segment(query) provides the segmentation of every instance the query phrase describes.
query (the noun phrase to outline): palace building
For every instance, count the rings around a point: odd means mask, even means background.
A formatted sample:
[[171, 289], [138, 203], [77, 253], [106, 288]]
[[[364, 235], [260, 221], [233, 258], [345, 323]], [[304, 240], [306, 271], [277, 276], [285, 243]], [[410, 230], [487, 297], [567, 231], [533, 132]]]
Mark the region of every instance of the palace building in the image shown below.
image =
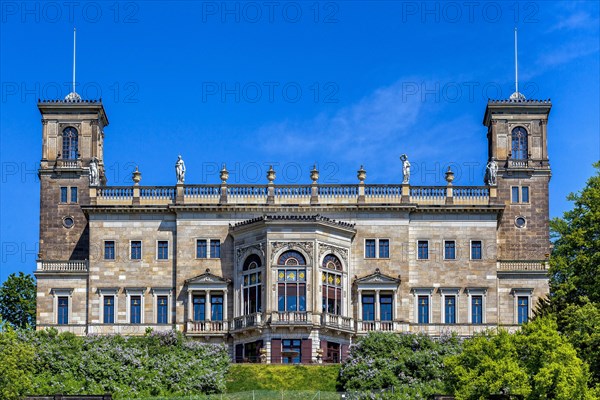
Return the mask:
[[73, 93], [64, 100], [38, 102], [42, 118], [42, 153], [40, 169], [40, 249], [37, 267], [37, 330], [52, 327], [79, 335], [102, 334], [143, 335], [149, 329], [156, 331], [176, 330], [202, 341], [227, 344], [234, 362], [305, 363], [342, 361], [351, 343], [369, 331], [424, 332], [436, 337], [451, 331], [463, 336], [498, 327], [514, 330], [531, 316], [537, 301], [548, 294], [549, 219], [548, 186], [551, 174], [547, 150], [547, 124], [551, 101], [526, 100], [521, 96], [486, 103], [482, 133], [488, 135], [488, 172], [483, 186], [453, 186], [453, 173], [448, 170], [444, 186], [411, 186], [406, 156], [404, 181], [370, 185], [361, 166], [355, 182], [344, 184], [320, 184], [317, 168], [310, 172], [310, 185], [277, 185], [276, 171], [270, 170], [263, 185], [229, 184], [227, 169], [221, 170], [221, 182], [206, 186], [185, 182], [185, 169], [178, 161], [177, 182], [172, 186], [142, 186], [137, 169], [131, 186], [107, 186], [104, 168], [104, 142], [108, 119], [102, 101], [84, 101]]

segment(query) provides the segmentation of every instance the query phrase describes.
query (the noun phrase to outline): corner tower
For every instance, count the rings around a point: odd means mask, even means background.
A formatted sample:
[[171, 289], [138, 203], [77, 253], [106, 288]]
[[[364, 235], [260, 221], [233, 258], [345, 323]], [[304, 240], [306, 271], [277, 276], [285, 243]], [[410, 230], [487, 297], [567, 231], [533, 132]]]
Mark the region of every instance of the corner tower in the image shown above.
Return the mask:
[[549, 229], [549, 183], [551, 175], [547, 149], [547, 126], [551, 105], [550, 100], [527, 100], [517, 92], [510, 100], [489, 101], [486, 108], [483, 124], [488, 128], [488, 156], [495, 159], [498, 165], [497, 180], [498, 201], [506, 205], [498, 227], [498, 260], [516, 261], [536, 261], [545, 260], [550, 252]]
[[87, 260], [90, 256], [87, 219], [79, 206], [89, 204], [89, 185], [97, 185], [106, 183], [103, 160], [103, 149], [104, 127], [109, 124], [101, 101], [92, 101], [80, 100], [79, 96], [69, 96], [65, 100], [45, 101], [37, 102], [42, 116], [42, 154], [39, 172], [40, 184], [40, 226], [39, 261], [52, 261]]

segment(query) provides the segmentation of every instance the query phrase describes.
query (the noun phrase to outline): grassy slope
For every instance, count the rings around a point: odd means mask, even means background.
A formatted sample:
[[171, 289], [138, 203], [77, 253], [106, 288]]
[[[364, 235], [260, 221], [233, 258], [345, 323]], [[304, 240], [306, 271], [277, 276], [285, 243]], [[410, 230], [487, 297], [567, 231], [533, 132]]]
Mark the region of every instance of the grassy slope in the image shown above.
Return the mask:
[[339, 371], [341, 365], [337, 364], [317, 366], [319, 365], [272, 365], [250, 364], [232, 364], [229, 372], [226, 377], [227, 392], [238, 392], [254, 390], [291, 390], [336, 391], [336, 381]]

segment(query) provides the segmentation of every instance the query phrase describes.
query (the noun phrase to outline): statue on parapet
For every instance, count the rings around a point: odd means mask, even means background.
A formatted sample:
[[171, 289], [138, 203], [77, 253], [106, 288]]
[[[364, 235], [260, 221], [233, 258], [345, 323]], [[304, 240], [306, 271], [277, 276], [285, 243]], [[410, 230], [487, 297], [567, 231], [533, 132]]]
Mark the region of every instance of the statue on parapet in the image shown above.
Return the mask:
[[99, 177], [98, 160], [96, 157], [92, 157], [90, 161], [89, 168], [89, 174], [90, 186], [98, 186], [99, 184]]
[[178, 155], [178, 159], [175, 165], [177, 181], [177, 184], [181, 184], [184, 183], [185, 179], [185, 174], [186, 170], [184, 162], [181, 155]]
[[402, 167], [403, 179], [402, 183], [404, 184], [408, 184], [409, 183], [410, 175], [410, 167], [411, 167], [410, 163], [406, 154], [401, 154], [400, 159], [402, 162]]
[[485, 183], [490, 186], [496, 186], [497, 184], [497, 177], [498, 167], [497, 162], [496, 162], [494, 157], [491, 157], [490, 161], [488, 162], [486, 166], [486, 170], [484, 180]]

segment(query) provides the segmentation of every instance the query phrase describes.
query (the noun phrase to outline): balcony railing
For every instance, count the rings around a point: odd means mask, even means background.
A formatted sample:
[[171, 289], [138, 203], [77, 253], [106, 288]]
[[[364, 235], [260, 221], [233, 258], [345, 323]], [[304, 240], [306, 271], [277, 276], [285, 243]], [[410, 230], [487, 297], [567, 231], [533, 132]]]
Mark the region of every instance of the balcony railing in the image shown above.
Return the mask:
[[144, 335], [149, 327], [154, 332], [167, 332], [174, 329], [171, 324], [138, 324], [116, 323], [114, 324], [90, 324], [88, 328], [88, 334], [108, 335], [111, 334], [134, 335]]
[[263, 325], [262, 324], [262, 314], [258, 313], [253, 313], [255, 314], [251, 314], [234, 318], [233, 323], [233, 329], [236, 330], [244, 329]]
[[508, 164], [510, 168], [528, 168], [528, 160], [526, 159], [508, 159]]
[[229, 328], [229, 321], [189, 321], [187, 324], [187, 333], [226, 333]]
[[312, 312], [273, 312], [271, 316], [271, 324], [294, 325], [312, 325]]
[[517, 260], [499, 260], [498, 263], [498, 271], [547, 271], [549, 267], [548, 260], [529, 260], [525, 261]]
[[69, 261], [37, 261], [37, 271], [44, 272], [88, 272], [88, 264], [89, 264], [87, 260], [73, 260]]
[[354, 322], [353, 318], [325, 313], [321, 315], [321, 324], [325, 326], [341, 329], [348, 330], [354, 330]]
[[76, 169], [81, 168], [82, 163], [80, 159], [57, 159], [56, 162], [56, 168], [72, 169]]
[[296, 205], [383, 204], [402, 204], [435, 205], [453, 204], [458, 205], [489, 205], [495, 200], [496, 191], [487, 186], [412, 186], [397, 184], [354, 184], [332, 185], [327, 184], [301, 185], [221, 185], [142, 186], [106, 186], [94, 187], [90, 189], [91, 204], [100, 205], [152, 205], [161, 206], [179, 204], [235, 204], [262, 205], [266, 204], [281, 205], [292, 204]]
[[389, 332], [398, 331], [400, 328], [400, 324], [395, 321], [358, 321], [358, 331], [361, 332], [382, 331]]

